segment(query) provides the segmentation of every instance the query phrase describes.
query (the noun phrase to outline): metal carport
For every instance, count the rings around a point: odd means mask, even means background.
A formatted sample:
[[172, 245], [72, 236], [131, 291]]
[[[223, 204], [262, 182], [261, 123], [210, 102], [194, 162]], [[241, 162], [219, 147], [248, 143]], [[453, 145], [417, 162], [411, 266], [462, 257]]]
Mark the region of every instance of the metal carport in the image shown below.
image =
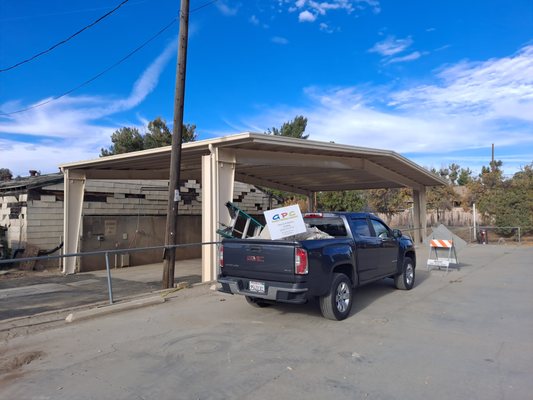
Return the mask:
[[[191, 179], [200, 180], [202, 184], [202, 242], [212, 242], [217, 240], [216, 230], [219, 222], [229, 223], [229, 216], [224, 206], [227, 201], [232, 201], [234, 180], [310, 196], [315, 192], [323, 191], [409, 187], [413, 189], [415, 237], [417, 244], [426, 236], [426, 187], [445, 185], [444, 180], [404, 157], [392, 151], [253, 133], [243, 133], [235, 135], [182, 144], [181, 179]], [[171, 146], [59, 165], [65, 176], [64, 229], [64, 253], [75, 253], [78, 249], [82, 212], [85, 179], [169, 179]], [[216, 247], [203, 245], [202, 256], [202, 281], [210, 281], [216, 278]], [[63, 273], [74, 273], [76, 260], [72, 258], [65, 258]]]

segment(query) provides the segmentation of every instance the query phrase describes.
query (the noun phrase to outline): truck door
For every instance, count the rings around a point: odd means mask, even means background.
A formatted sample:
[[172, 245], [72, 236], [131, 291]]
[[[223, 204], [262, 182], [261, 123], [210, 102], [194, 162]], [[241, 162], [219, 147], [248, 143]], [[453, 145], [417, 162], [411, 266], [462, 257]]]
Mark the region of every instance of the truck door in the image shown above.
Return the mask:
[[371, 280], [380, 275], [379, 270], [379, 266], [380, 262], [379, 257], [380, 248], [382, 243], [380, 239], [372, 235], [368, 220], [367, 218], [351, 218], [349, 222], [357, 249], [356, 251], [357, 257], [357, 266], [360, 283]]
[[396, 238], [394, 237], [392, 232], [385, 224], [378, 220], [371, 218], [370, 220], [375, 236], [380, 241], [379, 270], [379, 275], [387, 275], [396, 272], [398, 253], [399, 255], [399, 244]]

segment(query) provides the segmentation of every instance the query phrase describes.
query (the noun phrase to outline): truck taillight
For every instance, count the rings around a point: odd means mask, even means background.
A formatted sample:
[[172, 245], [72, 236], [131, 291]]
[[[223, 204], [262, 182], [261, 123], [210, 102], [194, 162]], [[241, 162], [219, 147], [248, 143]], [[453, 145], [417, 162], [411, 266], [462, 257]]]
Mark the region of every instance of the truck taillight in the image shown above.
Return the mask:
[[302, 275], [307, 274], [308, 272], [308, 258], [307, 251], [301, 248], [296, 248], [295, 255], [295, 274]]
[[323, 213], [305, 213], [304, 216], [304, 218], [323, 218]]
[[219, 263], [219, 267], [222, 268], [224, 267], [224, 262], [223, 249], [223, 245], [220, 245], [218, 248], [218, 255]]

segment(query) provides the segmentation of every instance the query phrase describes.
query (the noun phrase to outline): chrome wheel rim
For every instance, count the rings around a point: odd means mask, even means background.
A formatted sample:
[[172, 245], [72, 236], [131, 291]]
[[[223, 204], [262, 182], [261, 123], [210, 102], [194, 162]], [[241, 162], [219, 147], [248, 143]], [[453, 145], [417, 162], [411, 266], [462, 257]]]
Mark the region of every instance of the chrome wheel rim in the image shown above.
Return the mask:
[[414, 269], [412, 265], [411, 264], [407, 264], [405, 271], [405, 279], [407, 286], [411, 286], [413, 284], [414, 280]]
[[338, 311], [342, 313], [346, 312], [349, 306], [350, 302], [350, 289], [346, 282], [342, 282], [338, 285], [336, 293], [336, 306]]

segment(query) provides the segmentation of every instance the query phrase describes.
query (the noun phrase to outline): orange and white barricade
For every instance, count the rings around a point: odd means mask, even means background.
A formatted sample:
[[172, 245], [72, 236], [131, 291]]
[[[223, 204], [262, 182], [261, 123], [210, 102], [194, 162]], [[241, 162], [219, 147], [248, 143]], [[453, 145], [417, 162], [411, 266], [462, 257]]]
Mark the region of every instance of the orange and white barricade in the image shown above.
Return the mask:
[[439, 267], [437, 268], [446, 267], [447, 273], [450, 264], [458, 264], [456, 250], [454, 245], [453, 240], [431, 239], [429, 242], [430, 247], [430, 251], [429, 256], [427, 263], [427, 269], [429, 270], [433, 267]]

